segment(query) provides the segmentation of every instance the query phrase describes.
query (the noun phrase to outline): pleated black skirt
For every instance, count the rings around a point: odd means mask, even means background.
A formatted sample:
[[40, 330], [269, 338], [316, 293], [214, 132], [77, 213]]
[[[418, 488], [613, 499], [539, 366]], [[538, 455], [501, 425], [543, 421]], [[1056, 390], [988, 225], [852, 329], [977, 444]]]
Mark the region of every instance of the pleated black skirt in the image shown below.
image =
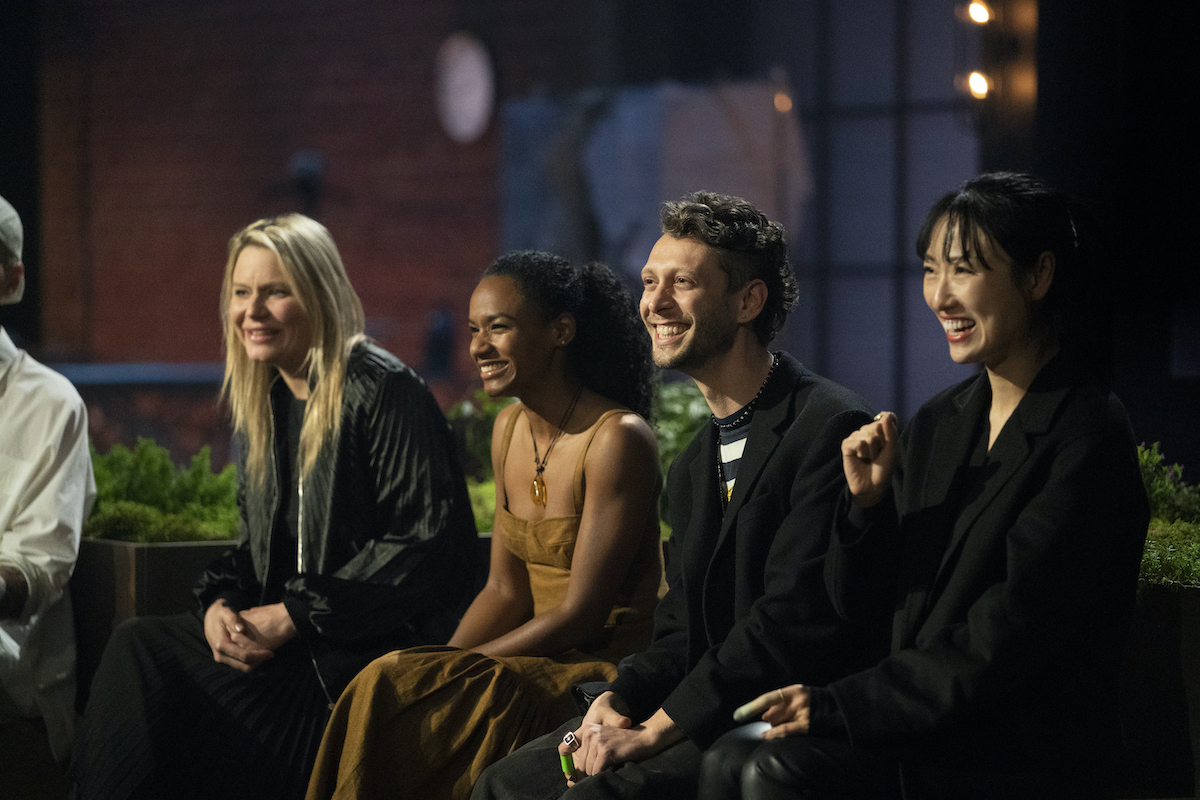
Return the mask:
[[126, 621], [114, 631], [94, 678], [89, 701], [76, 740], [71, 768], [80, 800], [123, 800], [127, 798], [302, 798], [329, 713], [329, 703], [304, 645], [296, 639], [288, 643], [271, 659], [247, 674], [214, 661], [198, 615], [185, 614], [166, 617], [145, 617]]

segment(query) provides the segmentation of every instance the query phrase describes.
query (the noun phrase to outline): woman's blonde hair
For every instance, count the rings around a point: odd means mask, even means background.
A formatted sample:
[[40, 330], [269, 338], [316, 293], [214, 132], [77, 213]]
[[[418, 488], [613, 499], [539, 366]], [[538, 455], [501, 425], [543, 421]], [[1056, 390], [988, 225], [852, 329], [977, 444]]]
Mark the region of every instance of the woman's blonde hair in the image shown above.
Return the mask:
[[235, 431], [243, 435], [247, 445], [246, 472], [251, 484], [262, 484], [273, 431], [269, 392], [278, 372], [271, 364], [249, 360], [229, 314], [234, 268], [240, 254], [247, 246], [263, 247], [276, 255], [292, 291], [309, 318], [313, 337], [306, 358], [310, 390], [298, 450], [301, 478], [309, 474], [323, 445], [336, 441], [341, 415], [341, 407], [348, 355], [353, 345], [364, 339], [364, 315], [360, 299], [351, 286], [339, 253], [327, 229], [309, 217], [295, 213], [253, 222], [231, 238], [221, 294], [221, 314], [226, 355], [222, 396], [230, 405]]

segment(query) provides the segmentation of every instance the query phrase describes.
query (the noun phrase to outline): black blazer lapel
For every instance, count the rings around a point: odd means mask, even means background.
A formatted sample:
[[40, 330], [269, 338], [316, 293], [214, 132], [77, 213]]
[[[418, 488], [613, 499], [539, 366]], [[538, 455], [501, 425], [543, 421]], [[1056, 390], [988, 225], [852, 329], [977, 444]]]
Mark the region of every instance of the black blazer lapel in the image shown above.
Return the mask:
[[[1048, 431], [1055, 413], [1066, 397], [1068, 388], [1042, 388], [1048, 381], [1042, 380], [1035, 383], [1022, 399], [993, 444], [989, 460], [997, 465], [997, 472], [988, 478], [979, 497], [963, 509], [955, 525], [935, 582], [935, 586], [952, 567], [968, 531], [1016, 474], [1033, 452], [1035, 437]], [[986, 406], [981, 412], [987, 414]]]
[[[951, 398], [943, 417], [935, 426], [926, 452], [923, 476], [914, 495], [906, 493], [905, 512], [921, 520], [910, 536], [920, 537], [920, 542], [909, 542], [906, 547], [925, 553], [919, 556], [911, 555], [914, 583], [907, 586], [900, 610], [893, 621], [893, 645], [899, 647], [911, 646], [931, 598], [936, 596], [936, 579], [945, 567], [949, 545], [929, 540], [943, 529], [935, 523], [933, 528], [925, 528], [926, 510], [942, 508], [953, 500], [950, 496], [961, 468], [966, 464], [980, 431], [979, 418], [985, 415], [990, 398], [990, 390], [986, 376], [982, 374]], [[913, 442], [914, 459], [921, 457], [920, 442]], [[951, 536], [942, 533], [948, 543]]]
[[951, 399], [951, 410], [935, 427], [932, 446], [928, 454], [928, 464], [917, 507], [933, 507], [945, 503], [960, 469], [966, 464], [975, 445], [979, 429], [978, 420], [986, 416], [990, 395], [986, 375], [981, 374], [978, 379], [966, 387], [957, 395]]
[[934, 587], [939, 586], [952, 570], [967, 534], [980, 516], [991, 504], [1002, 490], [1017, 473], [1032, 451], [1028, 439], [1023, 430], [1014, 429], [1014, 423], [1018, 422], [1015, 415], [1006, 423], [1005, 428], [995, 442], [989, 456], [991, 463], [996, 465], [996, 472], [987, 478], [979, 495], [962, 509], [952, 529], [952, 533], [934, 581]]
[[[792, 400], [794, 388], [801, 375], [800, 365], [781, 353], [777, 371], [761, 397], [752, 419], [750, 430], [739, 466], [733, 494], [721, 515], [718, 507], [719, 529], [716, 538], [707, 554], [708, 560], [700, 574], [706, 575], [702, 590], [705, 599], [704, 614], [707, 633], [708, 623], [715, 618], [708, 613], [706, 603], [709, 592], [733, 591], [735, 587], [715, 578], [713, 571], [720, 572], [716, 565], [729, 541], [739, 511], [753, 495], [770, 458], [777, 448], [792, 417]], [[710, 497], [719, 498], [719, 483], [717, 479], [717, 437], [715, 429], [701, 452], [701, 459], [706, 461], [715, 488]]]
[[785, 430], [789, 416], [787, 404], [781, 403], [774, 407], [757, 410], [740, 463], [733, 494], [725, 511], [722, 527], [722, 537], [728, 532], [731, 522], [752, 492], [769, 460], [782, 438], [780, 430]]
[[801, 376], [799, 364], [781, 353], [778, 373], [772, 380], [752, 418], [751, 427], [739, 466], [733, 494], [724, 512], [718, 549], [730, 531], [737, 513], [754, 491], [770, 458], [778, 446], [793, 416], [792, 399], [794, 395], [793, 389]]
[[699, 434], [700, 438], [697, 454], [688, 466], [693, 492], [689, 521], [688, 549], [684, 555], [683, 575], [706, 576], [721, 525], [720, 486], [717, 473], [717, 440], [715, 428], [706, 424], [706, 429]]

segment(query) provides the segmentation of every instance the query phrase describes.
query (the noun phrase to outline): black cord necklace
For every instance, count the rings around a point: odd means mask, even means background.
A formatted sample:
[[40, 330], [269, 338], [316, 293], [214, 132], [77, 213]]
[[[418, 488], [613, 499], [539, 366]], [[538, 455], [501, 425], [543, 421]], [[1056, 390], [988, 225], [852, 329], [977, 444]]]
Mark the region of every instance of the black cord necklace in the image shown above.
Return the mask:
[[757, 394], [741, 411], [734, 419], [728, 421], [716, 419], [715, 415], [711, 415], [711, 422], [722, 429], [728, 430], [738, 427], [753, 411], [757, 402], [764, 392], [779, 361], [779, 354], [775, 353], [772, 357], [772, 364]]
[[532, 482], [530, 492], [531, 501], [542, 508], [546, 506], [548, 497], [546, 485], [542, 475], [554, 446], [564, 432], [583, 388], [581, 384], [577, 389], [547, 448], [545, 458], [539, 458], [536, 439], [532, 428], [532, 424], [527, 415], [534, 452], [535, 460], [535, 475]]

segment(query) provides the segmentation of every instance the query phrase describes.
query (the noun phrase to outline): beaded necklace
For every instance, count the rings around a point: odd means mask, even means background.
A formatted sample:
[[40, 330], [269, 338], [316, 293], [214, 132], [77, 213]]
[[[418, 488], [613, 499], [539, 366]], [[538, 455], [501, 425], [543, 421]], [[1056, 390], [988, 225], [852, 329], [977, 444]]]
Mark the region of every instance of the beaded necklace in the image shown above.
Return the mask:
[[[712, 423], [720, 429], [729, 430], [736, 428], [748, 419], [753, 412], [758, 401], [768, 384], [779, 361], [779, 356], [778, 352], [772, 355], [772, 364], [757, 394], [734, 418], [719, 420], [714, 415], [710, 415]], [[724, 481], [720, 447], [718, 443], [717, 451], [716, 468], [717, 485], [722, 514], [723, 515], [731, 498], [723, 488]]]
[[753, 411], [757, 402], [768, 384], [779, 361], [779, 354], [775, 353], [772, 357], [772, 364], [757, 394], [742, 410], [735, 418], [719, 420], [714, 415], [710, 415], [712, 423], [720, 428], [727, 429], [735, 428], [745, 420]]

